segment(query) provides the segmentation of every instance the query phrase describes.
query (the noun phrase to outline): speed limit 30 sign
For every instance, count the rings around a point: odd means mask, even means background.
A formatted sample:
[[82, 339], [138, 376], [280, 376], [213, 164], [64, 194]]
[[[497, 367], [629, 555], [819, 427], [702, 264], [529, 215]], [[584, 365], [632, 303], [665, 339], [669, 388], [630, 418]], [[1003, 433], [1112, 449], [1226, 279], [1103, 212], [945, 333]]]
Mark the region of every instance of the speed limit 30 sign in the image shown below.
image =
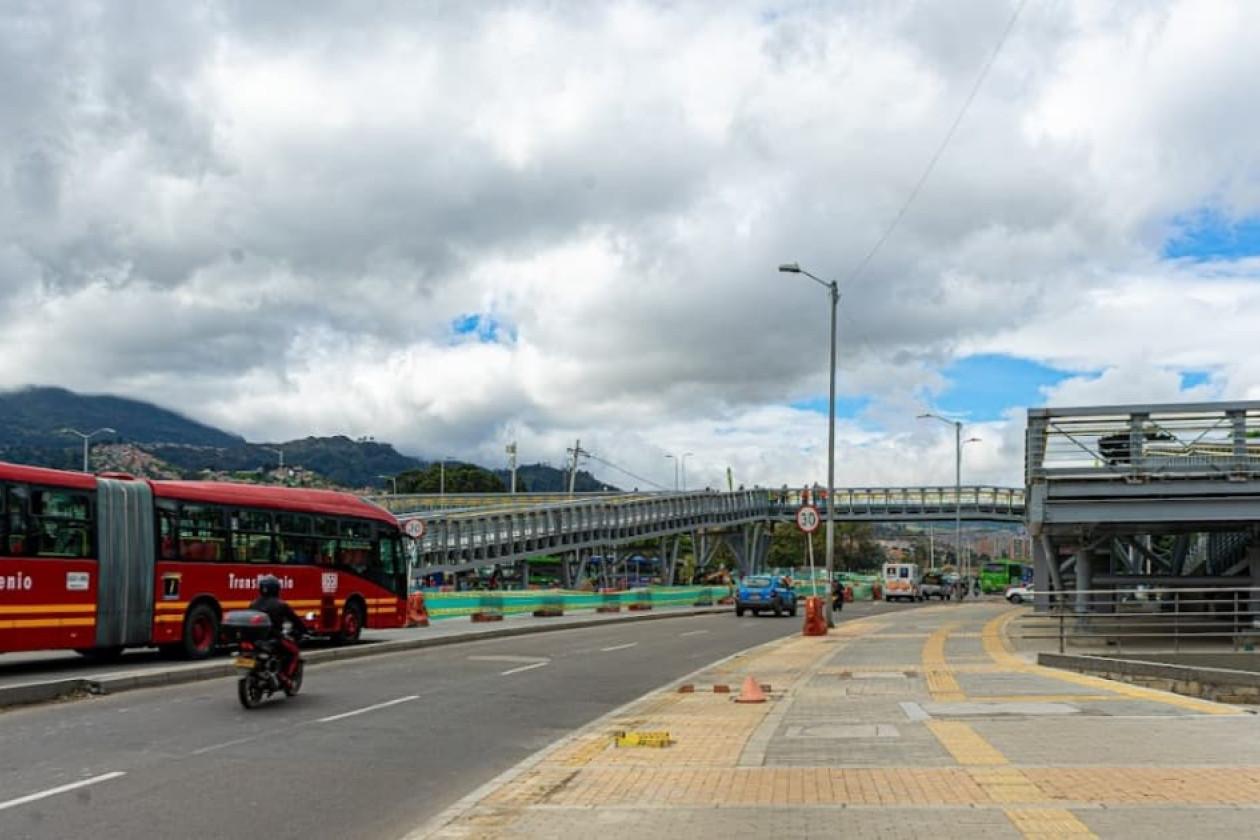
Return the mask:
[[420, 539], [425, 534], [425, 524], [423, 520], [419, 519], [408, 519], [404, 525], [404, 532], [410, 537], [414, 539]]
[[796, 523], [802, 532], [811, 533], [817, 530], [821, 522], [821, 518], [818, 509], [811, 505], [804, 505], [798, 509], [796, 516]]

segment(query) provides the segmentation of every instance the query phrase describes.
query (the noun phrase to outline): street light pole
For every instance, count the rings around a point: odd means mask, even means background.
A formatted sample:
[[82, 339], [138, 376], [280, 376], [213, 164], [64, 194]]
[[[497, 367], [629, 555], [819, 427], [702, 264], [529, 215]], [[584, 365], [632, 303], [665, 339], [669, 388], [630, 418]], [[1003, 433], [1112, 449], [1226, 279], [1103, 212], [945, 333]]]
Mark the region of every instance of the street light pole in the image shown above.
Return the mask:
[[510, 475], [510, 494], [515, 494], [516, 490], [517, 452], [517, 443], [514, 441], [507, 445], [505, 452], [509, 455]]
[[918, 415], [918, 419], [935, 419], [953, 426], [955, 431], [956, 467], [955, 496], [955, 550], [956, 558], [965, 586], [970, 586], [970, 575], [969, 562], [965, 562], [963, 558], [961, 535], [961, 456], [962, 448], [966, 443], [979, 442], [979, 438], [973, 437], [964, 441], [961, 437], [963, 423], [958, 420], [952, 420], [933, 413], [927, 413]]
[[382, 478], [388, 480], [392, 483], [392, 491], [393, 495], [397, 495], [397, 481], [395, 476], [381, 474], [376, 477]]
[[[839, 296], [837, 281], [825, 281], [804, 270], [796, 262], [779, 265], [779, 272], [803, 274], [828, 290], [831, 305], [830, 318], [830, 354], [828, 420], [828, 489], [826, 513], [826, 567], [828, 588], [832, 586], [834, 574], [834, 469], [835, 447], [835, 394], [836, 372], [836, 321]], [[830, 594], [824, 601], [825, 613], [828, 627], [835, 627]]]
[[106, 427], [99, 428], [89, 433], [85, 433], [68, 427], [58, 430], [62, 432], [75, 435], [81, 438], [83, 443], [82, 466], [82, 472], [89, 472], [89, 443], [90, 439], [98, 434], [114, 434], [118, 433], [112, 428]]
[[674, 454], [666, 454], [665, 457], [674, 461], [674, 491], [679, 492], [679, 460]]
[[686, 465], [686, 457], [694, 457], [694, 453], [686, 452], [681, 456], [681, 491], [687, 492]]

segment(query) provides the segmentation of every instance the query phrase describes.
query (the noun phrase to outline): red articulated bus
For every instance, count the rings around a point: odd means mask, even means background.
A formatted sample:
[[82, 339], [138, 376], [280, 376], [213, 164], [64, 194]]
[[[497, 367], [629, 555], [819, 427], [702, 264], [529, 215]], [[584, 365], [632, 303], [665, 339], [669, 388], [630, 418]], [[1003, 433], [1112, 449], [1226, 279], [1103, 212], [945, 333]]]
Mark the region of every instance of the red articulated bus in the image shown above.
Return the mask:
[[213, 482], [144, 480], [118, 474], [91, 475], [0, 463], [0, 653], [71, 648], [87, 656], [109, 658], [126, 648], [156, 646], [194, 659], [208, 657], [218, 641], [222, 613], [246, 606], [256, 597], [258, 577], [270, 573], [281, 580], [282, 596], [300, 613], [315, 612], [311, 631], [343, 641], [357, 640], [363, 628], [403, 627], [406, 619], [407, 563], [398, 522], [390, 513], [353, 495], [339, 492]]

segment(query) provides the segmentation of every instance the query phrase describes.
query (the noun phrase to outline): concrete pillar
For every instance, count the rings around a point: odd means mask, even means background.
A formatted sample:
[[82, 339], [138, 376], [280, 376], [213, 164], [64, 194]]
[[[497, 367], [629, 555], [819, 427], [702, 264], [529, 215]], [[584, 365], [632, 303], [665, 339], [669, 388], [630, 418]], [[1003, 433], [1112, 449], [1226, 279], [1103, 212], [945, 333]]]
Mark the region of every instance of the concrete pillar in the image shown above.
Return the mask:
[[[1034, 574], [1034, 606], [1036, 611], [1043, 611], [1048, 609], [1050, 604], [1049, 595], [1052, 578], [1050, 570], [1050, 563], [1057, 563], [1057, 557], [1052, 554], [1047, 554], [1046, 541], [1038, 540], [1033, 542], [1032, 547]], [[1062, 593], [1055, 593], [1061, 596]]]
[[1084, 593], [1092, 588], [1092, 572], [1093, 560], [1090, 552], [1082, 549], [1076, 553], [1076, 613], [1088, 613], [1090, 597]]
[[1260, 545], [1251, 544], [1247, 546], [1245, 555], [1248, 562], [1251, 591], [1248, 595], [1248, 611], [1253, 622], [1260, 614], [1260, 593], [1255, 590], [1260, 587]]

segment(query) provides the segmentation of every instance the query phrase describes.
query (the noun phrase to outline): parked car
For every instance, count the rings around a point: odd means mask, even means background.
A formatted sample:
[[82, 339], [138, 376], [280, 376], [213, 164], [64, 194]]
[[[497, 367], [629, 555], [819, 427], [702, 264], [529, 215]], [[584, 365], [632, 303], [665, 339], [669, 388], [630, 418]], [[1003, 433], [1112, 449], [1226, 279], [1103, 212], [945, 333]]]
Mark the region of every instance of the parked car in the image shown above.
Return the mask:
[[952, 599], [953, 593], [953, 584], [946, 579], [945, 575], [935, 572], [928, 572], [923, 575], [920, 584], [920, 593], [925, 600], [935, 597], [942, 601]]
[[1025, 583], [1008, 587], [1005, 592], [1005, 598], [1011, 603], [1016, 604], [1020, 604], [1032, 598], [1034, 593], [1034, 588], [1032, 583]]
[[744, 577], [740, 582], [737, 592], [735, 610], [736, 616], [742, 616], [746, 610], [752, 611], [754, 615], [758, 615], [763, 611], [771, 611], [777, 616], [786, 615], [793, 616], [797, 614], [798, 601], [797, 594], [788, 580], [784, 576], [758, 575]]

